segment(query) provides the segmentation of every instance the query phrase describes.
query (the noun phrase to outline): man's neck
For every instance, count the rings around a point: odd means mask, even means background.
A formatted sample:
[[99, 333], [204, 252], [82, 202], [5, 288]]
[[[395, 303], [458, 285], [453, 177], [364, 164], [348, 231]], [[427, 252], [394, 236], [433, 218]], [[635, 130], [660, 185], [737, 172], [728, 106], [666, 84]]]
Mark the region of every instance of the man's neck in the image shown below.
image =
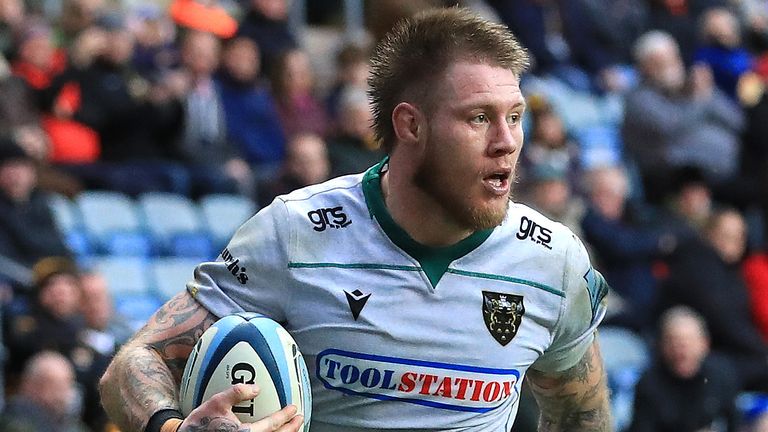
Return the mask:
[[425, 193], [413, 184], [409, 177], [398, 171], [393, 172], [391, 163], [387, 172], [382, 173], [381, 186], [385, 204], [394, 221], [414, 240], [426, 246], [441, 247], [453, 245], [473, 234], [473, 231], [460, 226], [446, 214], [445, 208], [437, 203], [434, 198]]

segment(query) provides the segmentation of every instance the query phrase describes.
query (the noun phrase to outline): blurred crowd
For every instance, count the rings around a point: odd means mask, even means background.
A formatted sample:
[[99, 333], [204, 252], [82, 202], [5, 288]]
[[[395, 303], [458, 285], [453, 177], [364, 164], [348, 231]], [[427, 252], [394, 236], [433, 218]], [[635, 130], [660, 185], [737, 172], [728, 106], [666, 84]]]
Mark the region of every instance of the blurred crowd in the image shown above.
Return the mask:
[[[277, 195], [339, 175], [361, 172], [384, 157], [371, 132], [366, 80], [370, 48], [397, 20], [428, 7], [454, 5], [456, 0], [360, 0], [366, 30], [361, 33], [345, 31], [343, 1], [255, 0], [0, 0], [0, 280], [6, 281], [2, 290], [6, 401], [0, 431], [104, 431], [110, 427], [98, 403], [96, 384], [110, 357], [132, 332], [114, 311], [105, 277], [79, 263], [54, 223], [48, 198], [52, 193], [75, 199], [82, 191], [104, 189], [134, 196], [153, 191], [171, 192], [195, 200], [210, 194], [240, 194], [265, 207]], [[527, 99], [526, 134], [515, 197], [574, 230], [586, 243], [595, 264], [613, 288], [605, 328], [604, 350], [615, 395], [619, 431], [768, 431], [764, 393], [768, 394], [768, 98], [768, 0], [466, 0], [457, 3], [509, 26], [531, 53], [534, 63], [521, 85]], [[631, 341], [638, 345], [637, 362], [610, 368], [612, 356], [627, 355]], [[15, 268], [31, 270], [32, 279], [22, 283], [10, 276]], [[516, 431], [530, 431], [524, 405]], [[300, 27], [291, 18], [299, 8], [305, 12]], [[619, 398], [628, 387], [631, 397], [621, 405]], [[743, 403], [744, 392], [755, 396]]]

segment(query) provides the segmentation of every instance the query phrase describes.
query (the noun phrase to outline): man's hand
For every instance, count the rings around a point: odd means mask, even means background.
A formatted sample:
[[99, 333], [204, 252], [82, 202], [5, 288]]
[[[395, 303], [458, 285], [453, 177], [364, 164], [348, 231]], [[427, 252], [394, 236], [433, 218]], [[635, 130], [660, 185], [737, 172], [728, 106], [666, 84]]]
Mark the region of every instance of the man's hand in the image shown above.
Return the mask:
[[574, 366], [562, 372], [552, 374], [540, 372], [532, 369], [527, 373], [527, 380], [541, 410], [539, 432], [607, 432], [612, 430], [607, 386], [605, 374], [596, 338], [580, 361]]
[[258, 387], [254, 385], [238, 384], [225, 391], [218, 393], [195, 409], [190, 414], [181, 425], [177, 432], [200, 432], [205, 431], [228, 432], [298, 432], [303, 425], [303, 417], [296, 415], [297, 410], [295, 406], [291, 405], [255, 423], [241, 423], [231, 410], [233, 406], [243, 401], [254, 398], [259, 392]]

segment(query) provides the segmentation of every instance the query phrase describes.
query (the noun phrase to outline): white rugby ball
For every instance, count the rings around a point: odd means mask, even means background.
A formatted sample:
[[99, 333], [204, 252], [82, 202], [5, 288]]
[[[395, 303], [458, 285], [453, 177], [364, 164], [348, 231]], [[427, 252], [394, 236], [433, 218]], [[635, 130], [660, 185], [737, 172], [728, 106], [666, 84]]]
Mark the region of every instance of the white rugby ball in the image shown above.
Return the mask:
[[214, 395], [238, 383], [257, 384], [260, 388], [260, 394], [253, 399], [242, 402], [231, 409], [241, 422], [248, 423], [257, 421], [291, 404], [296, 405], [300, 414], [304, 415], [304, 432], [308, 432], [311, 414], [311, 389], [306, 364], [293, 338], [280, 324], [262, 315], [251, 313], [240, 313], [223, 317], [204, 332], [188, 358], [181, 382], [180, 393], [180, 403], [183, 414], [187, 415], [195, 408]]

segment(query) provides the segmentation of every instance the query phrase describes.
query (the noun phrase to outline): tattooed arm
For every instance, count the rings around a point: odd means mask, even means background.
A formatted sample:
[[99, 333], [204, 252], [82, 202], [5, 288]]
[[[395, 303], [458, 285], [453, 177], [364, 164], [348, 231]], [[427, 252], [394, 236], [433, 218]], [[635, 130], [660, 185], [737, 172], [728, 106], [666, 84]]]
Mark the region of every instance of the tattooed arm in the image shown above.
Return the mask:
[[596, 338], [580, 361], [573, 367], [557, 374], [544, 373], [531, 369], [527, 374], [527, 380], [541, 410], [539, 425], [539, 432], [607, 432], [612, 430], [606, 377]]
[[[204, 308], [185, 291], [177, 295], [160, 308], [149, 321], [117, 354], [100, 382], [101, 399], [106, 412], [123, 432], [143, 432], [151, 416], [161, 409], [179, 409], [177, 390], [186, 361], [197, 341], [205, 330], [216, 321], [216, 317]], [[251, 425], [242, 425], [231, 412], [231, 407], [241, 401], [254, 398], [258, 390], [254, 386], [238, 385], [218, 394], [193, 411], [180, 427], [178, 432], [205, 431], [297, 431], [303, 419], [299, 416], [295, 417], [296, 407], [289, 406], [267, 418]]]

